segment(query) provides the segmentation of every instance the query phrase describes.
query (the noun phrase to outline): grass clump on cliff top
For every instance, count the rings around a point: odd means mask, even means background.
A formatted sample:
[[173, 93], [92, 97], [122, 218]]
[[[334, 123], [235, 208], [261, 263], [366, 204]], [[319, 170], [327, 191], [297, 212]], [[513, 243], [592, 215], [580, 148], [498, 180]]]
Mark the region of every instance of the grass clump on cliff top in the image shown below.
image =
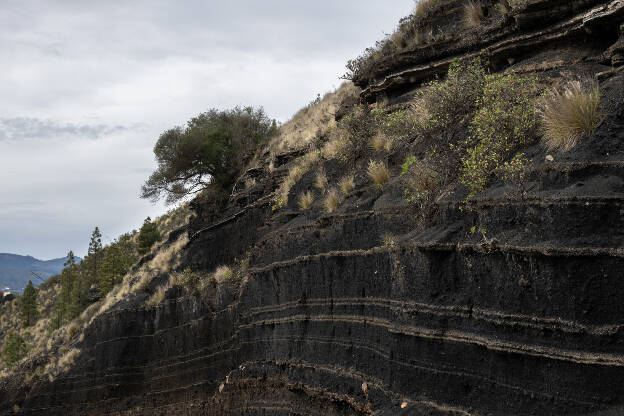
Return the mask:
[[562, 92], [554, 91], [545, 99], [541, 111], [542, 121], [544, 129], [544, 140], [548, 149], [553, 150], [567, 151], [574, 147], [583, 136], [590, 134], [595, 130], [601, 119], [600, 108], [600, 93], [598, 85], [593, 85], [584, 88], [579, 80], [568, 84]]

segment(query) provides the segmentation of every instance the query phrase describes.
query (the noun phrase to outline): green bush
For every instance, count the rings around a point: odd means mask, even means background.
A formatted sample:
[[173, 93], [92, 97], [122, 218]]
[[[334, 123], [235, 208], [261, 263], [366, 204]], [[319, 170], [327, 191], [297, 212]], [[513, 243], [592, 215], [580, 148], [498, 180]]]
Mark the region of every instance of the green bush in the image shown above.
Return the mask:
[[482, 97], [477, 100], [478, 109], [470, 124], [470, 136], [464, 144], [466, 149], [462, 162], [461, 182], [469, 188], [471, 196], [483, 190], [489, 182], [491, 174], [506, 160], [518, 150], [534, 141], [537, 133], [538, 121], [535, 102], [539, 91], [539, 86], [536, 78], [511, 74], [502, 75], [496, 74], [487, 77]]
[[278, 131], [276, 120], [269, 119], [262, 108], [244, 107], [237, 107], [231, 110], [223, 111], [212, 109], [189, 120], [186, 127], [175, 127], [164, 132], [160, 136], [154, 148], [154, 152], [158, 166], [142, 187], [141, 197], [155, 201], [164, 195], [167, 203], [173, 203], [189, 195], [194, 195], [206, 189], [209, 184], [214, 184], [223, 189], [229, 189], [244, 166], [246, 158]]
[[2, 350], [2, 360], [6, 365], [11, 367], [18, 363], [21, 359], [25, 357], [28, 351], [28, 347], [25, 341], [17, 332], [11, 332], [6, 336]]
[[147, 253], [155, 243], [161, 240], [161, 235], [156, 224], [152, 222], [150, 217], [147, 217], [144, 221], [139, 233], [138, 238], [138, 252], [142, 255]]

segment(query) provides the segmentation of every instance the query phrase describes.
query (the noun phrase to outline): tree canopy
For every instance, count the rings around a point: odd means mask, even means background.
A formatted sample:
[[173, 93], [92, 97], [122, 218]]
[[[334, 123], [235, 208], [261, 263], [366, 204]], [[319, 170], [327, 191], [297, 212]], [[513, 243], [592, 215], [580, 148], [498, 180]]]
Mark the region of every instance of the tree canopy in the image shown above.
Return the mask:
[[257, 147], [278, 131], [276, 121], [268, 118], [262, 107], [236, 107], [230, 110], [222, 110], [212, 109], [190, 119], [185, 127], [174, 127], [161, 134], [154, 148], [154, 152], [158, 166], [142, 187], [141, 197], [156, 201], [164, 196], [167, 203], [173, 203], [185, 197], [202, 191], [211, 183], [224, 188], [229, 187], [243, 168], [246, 156], [255, 151]]
[[142, 255], [147, 253], [151, 248], [153, 244], [161, 240], [161, 235], [155, 223], [152, 222], [150, 217], [148, 216], [144, 221], [139, 233], [138, 238], [138, 252]]
[[20, 316], [24, 327], [27, 327], [33, 325], [36, 319], [37, 315], [37, 293], [30, 279], [20, 299]]

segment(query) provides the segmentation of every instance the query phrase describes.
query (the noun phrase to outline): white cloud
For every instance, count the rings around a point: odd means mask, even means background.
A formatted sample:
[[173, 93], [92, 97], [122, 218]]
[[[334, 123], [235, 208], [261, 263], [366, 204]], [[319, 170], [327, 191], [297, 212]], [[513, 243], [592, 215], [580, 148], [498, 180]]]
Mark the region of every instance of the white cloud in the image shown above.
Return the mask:
[[263, 105], [269, 115], [284, 121], [317, 95], [339, 85], [344, 63], [395, 27], [400, 17], [410, 12], [413, 0], [326, 1], [280, 0], [198, 1], [111, 1], [103, 2], [6, 0], [0, 12], [0, 110], [0, 167], [0, 252], [28, 253], [43, 258], [60, 257], [71, 248], [82, 256], [91, 230], [97, 224], [109, 238], [139, 226], [146, 215], [154, 217], [166, 209], [138, 198], [139, 188], [154, 167], [152, 147], [160, 132], [210, 108], [228, 108], [237, 105]]

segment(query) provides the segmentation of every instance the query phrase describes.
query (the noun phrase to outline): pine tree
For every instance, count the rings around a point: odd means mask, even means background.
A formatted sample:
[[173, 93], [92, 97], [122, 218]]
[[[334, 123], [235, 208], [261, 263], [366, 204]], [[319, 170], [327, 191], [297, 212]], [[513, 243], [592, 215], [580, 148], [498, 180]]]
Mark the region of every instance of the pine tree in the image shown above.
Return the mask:
[[89, 268], [89, 274], [90, 282], [92, 283], [96, 281], [98, 276], [99, 268], [101, 263], [102, 249], [101, 233], [97, 225], [92, 233], [91, 238], [89, 244], [87, 259], [86, 263], [88, 264]]
[[139, 241], [138, 253], [142, 255], [147, 253], [151, 248], [153, 244], [161, 240], [161, 235], [155, 223], [152, 222], [150, 217], [148, 216], [145, 220], [140, 230], [138, 239]]
[[108, 293], [116, 284], [120, 283], [123, 277], [136, 260], [135, 247], [129, 234], [124, 234], [109, 246], [104, 248], [104, 252], [99, 277], [99, 288], [102, 295]]
[[72, 303], [72, 295], [74, 291], [73, 287], [76, 279], [76, 266], [75, 257], [72, 250], [70, 250], [67, 256], [67, 260], [64, 264], [65, 267], [61, 273], [61, 290], [57, 299], [57, 301], [53, 308], [53, 312], [51, 322], [51, 326], [54, 330], [59, 327], [70, 318], [70, 310]]
[[24, 327], [27, 327], [33, 325], [36, 319], [37, 315], [37, 292], [32, 283], [30, 279], [20, 299], [20, 317], [22, 321]]

